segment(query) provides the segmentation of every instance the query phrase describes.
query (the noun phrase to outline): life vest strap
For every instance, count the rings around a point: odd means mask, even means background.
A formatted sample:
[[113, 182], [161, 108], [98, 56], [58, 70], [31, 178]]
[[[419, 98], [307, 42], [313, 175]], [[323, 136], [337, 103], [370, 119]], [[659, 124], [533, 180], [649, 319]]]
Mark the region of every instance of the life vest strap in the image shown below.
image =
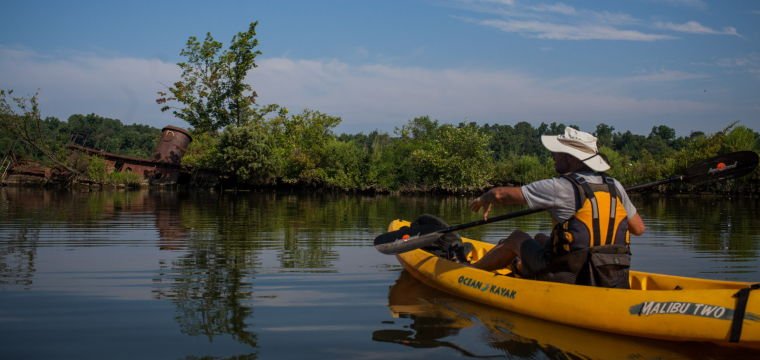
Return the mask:
[[608, 185], [610, 197], [610, 212], [607, 233], [606, 240], [605, 244], [609, 245], [614, 243], [614, 239], [613, 235], [614, 231], [616, 217], [617, 197], [617, 193], [614, 181], [615, 180], [611, 178], [603, 175], [604, 182]]
[[593, 191], [588, 183], [585, 178], [584, 178], [578, 174], [573, 174], [573, 178], [576, 183], [581, 186], [584, 192], [586, 197], [590, 202], [592, 206], [592, 215], [593, 237], [593, 242], [589, 247], [597, 246], [601, 246], [601, 240], [598, 203]]

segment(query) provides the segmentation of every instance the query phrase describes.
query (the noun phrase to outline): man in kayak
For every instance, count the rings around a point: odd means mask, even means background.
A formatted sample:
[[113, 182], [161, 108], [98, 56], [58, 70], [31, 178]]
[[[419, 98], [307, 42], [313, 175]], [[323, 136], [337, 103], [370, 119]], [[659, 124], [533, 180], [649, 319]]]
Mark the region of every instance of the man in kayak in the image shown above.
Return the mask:
[[[562, 135], [541, 137], [542, 144], [552, 153], [555, 163], [555, 170], [561, 176], [537, 181], [520, 187], [496, 187], [486, 192], [469, 204], [472, 211], [483, 210], [486, 219], [494, 204], [512, 205], [526, 205], [532, 209], [547, 209], [551, 214], [554, 226], [551, 235], [537, 234], [534, 238], [517, 229], [471, 266], [490, 271], [511, 266], [515, 273], [524, 277], [553, 281], [616, 287], [628, 287], [627, 270], [630, 263], [629, 234], [640, 235], [645, 231], [645, 225], [621, 184], [602, 172], [611, 168], [598, 152], [596, 136], [568, 127]], [[624, 268], [624, 273], [616, 271]]]

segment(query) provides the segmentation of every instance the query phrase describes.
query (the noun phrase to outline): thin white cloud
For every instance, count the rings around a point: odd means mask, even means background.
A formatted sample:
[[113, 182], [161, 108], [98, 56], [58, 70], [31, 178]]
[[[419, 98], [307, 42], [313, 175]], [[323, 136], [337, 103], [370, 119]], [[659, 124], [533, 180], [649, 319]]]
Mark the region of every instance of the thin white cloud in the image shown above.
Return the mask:
[[751, 57], [746, 57], [724, 58], [719, 59], [714, 63], [720, 67], [729, 68], [736, 68], [747, 67], [753, 65], [757, 65], [757, 56]]
[[626, 78], [628, 80], [634, 82], [671, 82], [692, 80], [709, 78], [710, 76], [703, 74], [693, 73], [671, 70], [661, 70], [659, 71], [640, 74]]
[[633, 27], [640, 27], [641, 21], [628, 14], [616, 12], [581, 9], [562, 3], [526, 5], [518, 4], [508, 8], [484, 6], [482, 2], [475, 3], [465, 0], [460, 0], [466, 10], [478, 13], [488, 14], [489, 18], [483, 19], [477, 19], [472, 17], [456, 16], [461, 20], [532, 38], [550, 40], [611, 40], [634, 41], [656, 41], [673, 39], [673, 36], [661, 34], [649, 33]]
[[[538, 4], [525, 5], [516, 3], [507, 8], [500, 6], [488, 6], [484, 1], [459, 0], [465, 10], [486, 14], [489, 18], [476, 19], [471, 17], [458, 16], [454, 17], [469, 22], [532, 38], [550, 40], [609, 40], [632, 41], [656, 41], [676, 39], [674, 35], [651, 32], [652, 28], [671, 32], [706, 35], [728, 35], [741, 37], [736, 28], [731, 26], [715, 29], [693, 21], [678, 23], [663, 21], [653, 23], [641, 20], [626, 13], [578, 8], [564, 3]], [[683, 6], [706, 10], [706, 2], [699, 0], [652, 0], [676, 6]]]
[[694, 34], [724, 35], [740, 36], [735, 27], [726, 27], [721, 30], [717, 30], [703, 25], [695, 21], [688, 21], [688, 22], [681, 24], [666, 22], [659, 22], [655, 23], [656, 28], [670, 30], [678, 32]]
[[653, 41], [673, 39], [672, 36], [656, 34], [649, 34], [633, 30], [624, 30], [609, 26], [599, 25], [571, 25], [531, 21], [496, 20], [492, 19], [477, 22], [482, 25], [495, 28], [505, 32], [519, 33], [531, 37], [540, 39], [557, 40], [614, 40], [637, 41]]
[[541, 4], [531, 7], [532, 10], [542, 12], [549, 12], [561, 14], [566, 15], [575, 15], [579, 12], [573, 7], [562, 3], [558, 3], [554, 4]]
[[652, 1], [664, 3], [669, 5], [681, 7], [686, 7], [693, 8], [701, 10], [706, 10], [708, 7], [706, 2], [702, 0], [654, 0]]
[[726, 58], [721, 58], [715, 61], [714, 65], [728, 70], [732, 72], [745, 72], [758, 79], [760, 79], [760, 53], [752, 53], [745, 56]]
[[602, 11], [586, 11], [580, 14], [583, 16], [586, 16], [596, 22], [604, 24], [617, 25], [637, 25], [642, 24], [640, 20], [628, 14], [616, 12]]
[[459, 0], [464, 3], [475, 4], [484, 4], [514, 6], [515, 4], [515, 0]]

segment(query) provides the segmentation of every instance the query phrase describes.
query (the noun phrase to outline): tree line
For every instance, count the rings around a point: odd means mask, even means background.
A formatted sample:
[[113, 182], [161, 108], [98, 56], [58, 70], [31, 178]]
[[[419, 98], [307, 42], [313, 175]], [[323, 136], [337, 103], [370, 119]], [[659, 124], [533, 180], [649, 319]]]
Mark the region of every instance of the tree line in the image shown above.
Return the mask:
[[[552, 158], [540, 143], [540, 135], [561, 134], [568, 125], [559, 123], [533, 125], [525, 121], [513, 125], [468, 123], [444, 124], [427, 116], [416, 117], [389, 133], [377, 131], [355, 134], [336, 134], [335, 129], [342, 119], [316, 110], [292, 113], [278, 104], [261, 105], [256, 102], [257, 94], [245, 78], [256, 65], [257, 50], [256, 25], [253, 21], [247, 31], [236, 34], [226, 49], [208, 33], [203, 41], [191, 36], [180, 54], [187, 60], [177, 64], [183, 72], [179, 80], [158, 94], [157, 103], [165, 110], [190, 124], [193, 140], [182, 162], [196, 169], [217, 172], [237, 187], [288, 186], [374, 192], [435, 191], [456, 193], [478, 191], [494, 185], [527, 183], [554, 175]], [[760, 135], [752, 129], [734, 123], [714, 134], [696, 132], [680, 137], [667, 125], [656, 126], [646, 135], [615, 131], [614, 127], [601, 123], [594, 129], [581, 129], [597, 135], [601, 152], [611, 165], [610, 175], [629, 185], [661, 179], [673, 174], [699, 160], [727, 152], [743, 150], [760, 151]], [[71, 133], [82, 134], [84, 145], [122, 154], [146, 157], [152, 152], [159, 135], [159, 129], [144, 125], [123, 125], [120, 121], [95, 115], [73, 115], [65, 122], [52, 118], [40, 119], [36, 99], [13, 98], [10, 92], [0, 91], [0, 143], [0, 151], [19, 138], [46, 142], [44, 148], [53, 153], [63, 148]], [[757, 192], [760, 176], [756, 173], [728, 184], [713, 185], [725, 190]], [[25, 146], [30, 156], [40, 152], [40, 146]]]
[[[242, 188], [284, 186], [375, 192], [433, 191], [455, 193], [478, 191], [493, 185], [522, 184], [555, 175], [551, 155], [540, 143], [540, 135], [563, 133], [566, 125], [554, 123], [537, 125], [521, 122], [513, 125], [464, 123], [444, 124], [427, 116], [412, 119], [391, 134], [377, 131], [355, 134], [337, 134], [333, 131], [342, 119], [312, 110], [292, 115], [280, 108], [276, 115], [211, 131], [192, 130], [193, 139], [182, 163], [198, 170], [209, 170], [227, 176], [229, 183]], [[760, 152], [760, 134], [744, 126], [732, 126], [714, 134], [695, 133], [679, 138], [673, 129], [664, 125], [657, 126], [647, 135], [616, 131], [609, 125], [599, 124], [592, 133], [599, 138], [600, 151], [611, 165], [610, 175], [629, 185], [665, 178], [701, 159], [732, 151], [749, 150]], [[63, 154], [72, 134], [77, 134], [83, 145], [114, 153], [148, 158], [160, 137], [160, 129], [145, 125], [123, 125], [120, 120], [90, 115], [72, 115], [66, 122], [53, 117], [42, 119], [34, 128], [42, 145], [65, 159]], [[15, 152], [21, 156], [48, 162], [24, 142], [17, 142], [13, 132], [4, 130], [0, 135], [0, 149], [7, 150], [15, 142]], [[751, 175], [718, 188], [750, 192], [757, 192], [759, 176], [756, 172]], [[91, 160], [90, 167], [97, 168], [102, 164]]]

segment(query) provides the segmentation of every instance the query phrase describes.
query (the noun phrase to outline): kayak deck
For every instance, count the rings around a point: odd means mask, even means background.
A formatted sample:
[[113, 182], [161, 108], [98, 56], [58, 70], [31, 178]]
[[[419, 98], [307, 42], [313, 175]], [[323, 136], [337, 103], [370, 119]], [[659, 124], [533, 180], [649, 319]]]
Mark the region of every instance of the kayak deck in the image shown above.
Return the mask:
[[[733, 281], [714, 280], [708, 279], [684, 277], [672, 275], [650, 273], [631, 270], [629, 282], [631, 290], [645, 290], [649, 291], [664, 290], [708, 289], [739, 289], [747, 287], [750, 283]], [[469, 262], [475, 262], [484, 256], [484, 254], [495, 245], [485, 242], [464, 238], [463, 241], [473, 245], [473, 251], [468, 257]], [[509, 269], [496, 270], [496, 274], [511, 276], [511, 273]]]

